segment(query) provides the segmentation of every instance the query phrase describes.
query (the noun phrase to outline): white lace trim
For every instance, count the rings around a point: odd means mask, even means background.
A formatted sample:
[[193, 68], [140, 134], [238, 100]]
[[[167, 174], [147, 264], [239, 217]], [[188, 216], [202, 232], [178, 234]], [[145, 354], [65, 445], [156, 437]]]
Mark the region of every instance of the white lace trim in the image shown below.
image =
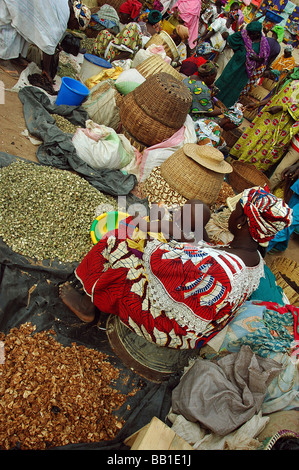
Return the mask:
[[[210, 321], [199, 318], [187, 305], [174, 300], [169, 294], [164, 286], [160, 281], [153, 273], [151, 269], [150, 262], [151, 256], [157, 247], [164, 245], [156, 239], [146, 244], [143, 255], [145, 271], [149, 282], [148, 291], [150, 300], [154, 307], [170, 313], [170, 316], [174, 318], [180, 325], [185, 326], [190, 330], [202, 333], [209, 328]], [[245, 294], [249, 295], [258, 287], [261, 277], [264, 277], [264, 260], [260, 257], [260, 263], [255, 267], [247, 267], [240, 258], [235, 255], [229, 254], [233, 257], [244, 267], [240, 271], [233, 276], [231, 281], [232, 289], [225, 302], [233, 305], [242, 299]], [[177, 242], [174, 243], [177, 247]]]

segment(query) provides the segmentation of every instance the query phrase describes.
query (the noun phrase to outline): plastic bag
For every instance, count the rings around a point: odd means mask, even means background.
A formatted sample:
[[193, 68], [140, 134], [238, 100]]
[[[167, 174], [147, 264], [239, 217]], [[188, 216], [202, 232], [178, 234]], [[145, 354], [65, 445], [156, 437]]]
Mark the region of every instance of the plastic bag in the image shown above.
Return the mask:
[[132, 91], [145, 81], [145, 78], [135, 69], [129, 69], [129, 70], [122, 72], [118, 78], [116, 79], [115, 84], [117, 91], [124, 95], [126, 95]]
[[121, 169], [129, 164], [135, 156], [135, 151], [126, 137], [120, 134], [118, 134], [111, 128], [94, 123], [91, 119], [86, 122], [86, 128], [79, 128], [74, 135], [72, 141], [76, 149], [77, 155], [94, 169], [99, 169], [103, 168], [110, 169]]

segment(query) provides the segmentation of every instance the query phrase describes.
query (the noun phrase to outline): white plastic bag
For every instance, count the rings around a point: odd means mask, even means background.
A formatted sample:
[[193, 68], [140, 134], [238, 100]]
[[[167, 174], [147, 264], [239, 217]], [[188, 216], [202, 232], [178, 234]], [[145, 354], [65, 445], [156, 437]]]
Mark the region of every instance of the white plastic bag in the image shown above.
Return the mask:
[[72, 141], [80, 158], [87, 163], [94, 169], [101, 169], [105, 168], [112, 169], [120, 169], [128, 165], [135, 157], [135, 153], [134, 149], [128, 140], [124, 135], [118, 134], [111, 128], [95, 123], [91, 120], [87, 120], [86, 123], [86, 128], [79, 128], [74, 135]]

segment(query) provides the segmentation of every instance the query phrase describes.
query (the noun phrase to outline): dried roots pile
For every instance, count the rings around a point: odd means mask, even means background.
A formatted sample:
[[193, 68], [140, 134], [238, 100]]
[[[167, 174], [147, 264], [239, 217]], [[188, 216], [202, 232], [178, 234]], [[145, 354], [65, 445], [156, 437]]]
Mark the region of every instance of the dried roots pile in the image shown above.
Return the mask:
[[38, 450], [79, 442], [96, 442], [113, 439], [124, 424], [113, 414], [128, 398], [112, 388], [112, 384], [118, 377], [119, 371], [108, 362], [105, 354], [73, 343], [71, 347], [63, 347], [52, 335], [52, 331], [34, 333], [35, 327], [27, 323], [18, 328], [12, 329], [8, 335], [0, 337], [5, 343], [5, 363], [0, 366], [0, 449], [16, 448]]
[[92, 247], [90, 235], [90, 228], [95, 216], [95, 209], [102, 204], [109, 205], [113, 211], [117, 206], [116, 202], [112, 197], [104, 195], [79, 176], [69, 171], [28, 163], [19, 160], [6, 167], [0, 168], [0, 235], [6, 243], [14, 251], [29, 257], [39, 260], [58, 258], [60, 262], [80, 262]]

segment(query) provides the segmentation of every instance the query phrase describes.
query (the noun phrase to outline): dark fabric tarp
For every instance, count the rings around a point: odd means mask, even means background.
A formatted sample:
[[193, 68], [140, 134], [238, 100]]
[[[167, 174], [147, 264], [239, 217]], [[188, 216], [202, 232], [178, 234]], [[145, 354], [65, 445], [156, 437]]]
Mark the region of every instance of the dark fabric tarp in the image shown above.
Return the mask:
[[36, 155], [40, 163], [46, 165], [68, 170], [74, 170], [100, 191], [115, 196], [124, 195], [128, 195], [136, 184], [137, 180], [135, 175], [130, 174], [126, 175], [121, 170], [102, 169], [96, 170], [92, 168], [77, 155], [76, 150], [72, 142], [72, 135], [65, 133], [58, 128], [52, 115], [50, 114], [58, 114], [66, 118], [75, 125], [79, 125], [85, 128], [85, 121], [89, 118], [86, 112], [82, 107], [78, 107], [63, 105], [58, 106], [51, 103], [46, 93], [36, 87], [26, 86], [19, 91], [19, 98], [23, 105], [23, 109], [26, 125], [30, 134], [44, 142], [38, 147]]
[[[59, 447], [59, 449], [68, 450], [72, 449], [79, 450], [113, 450], [126, 449], [123, 440], [150, 422], [151, 418], [156, 416], [164, 422], [171, 405], [171, 390], [176, 386], [179, 379], [175, 374], [166, 381], [160, 384], [156, 384], [138, 376], [135, 372], [123, 365], [119, 358], [115, 355], [111, 347], [105, 331], [98, 328], [96, 322], [92, 325], [83, 323], [72, 314], [59, 298], [59, 284], [68, 280], [75, 281], [74, 271], [76, 264], [64, 264], [57, 260], [38, 262], [33, 259], [25, 257], [12, 251], [0, 238], [0, 330], [6, 334], [14, 327], [18, 327], [25, 322], [30, 322], [37, 327], [37, 331], [54, 329], [57, 341], [64, 345], [68, 345], [74, 342], [99, 350], [109, 355], [111, 361], [120, 371], [120, 378], [114, 387], [122, 393], [128, 393], [138, 384], [140, 389], [135, 396], [129, 397], [127, 402], [116, 412], [117, 416], [124, 419], [126, 423], [117, 436], [113, 441], [96, 443], [82, 443]], [[16, 157], [0, 152], [0, 167], [6, 166]], [[124, 376], [130, 379], [123, 381]], [[31, 289], [36, 284], [35, 290]], [[126, 409], [129, 404], [131, 409]]]

